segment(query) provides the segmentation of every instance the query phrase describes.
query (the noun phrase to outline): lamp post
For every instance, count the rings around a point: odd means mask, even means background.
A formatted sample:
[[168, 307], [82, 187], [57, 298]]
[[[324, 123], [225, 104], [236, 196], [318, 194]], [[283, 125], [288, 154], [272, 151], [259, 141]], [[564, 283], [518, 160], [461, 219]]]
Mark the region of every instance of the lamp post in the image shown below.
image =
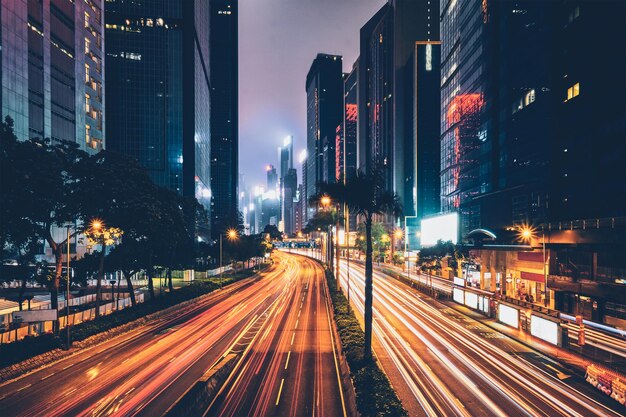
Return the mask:
[[[224, 235], [223, 233], [220, 233], [220, 288], [224, 287], [223, 286], [223, 243], [222, 239]], [[228, 229], [226, 233], [226, 237], [231, 241], [237, 239], [238, 235], [237, 231], [234, 229]]]
[[[547, 266], [546, 251], [545, 232], [542, 227], [541, 233], [542, 241], [542, 257], [543, 265], [544, 287], [543, 292], [544, 306], [548, 307], [548, 289]], [[536, 230], [532, 227], [527, 225], [523, 225], [517, 227], [519, 234], [519, 239], [525, 242], [530, 243], [535, 236]]]

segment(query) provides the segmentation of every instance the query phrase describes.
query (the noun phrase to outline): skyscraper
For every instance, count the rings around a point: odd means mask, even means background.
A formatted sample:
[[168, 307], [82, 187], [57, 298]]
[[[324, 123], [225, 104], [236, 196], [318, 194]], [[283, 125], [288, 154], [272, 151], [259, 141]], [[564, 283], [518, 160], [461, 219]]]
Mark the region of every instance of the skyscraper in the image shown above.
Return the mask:
[[143, 3], [116, 1], [106, 1], [106, 42], [108, 78], [117, 81], [107, 84], [108, 148], [137, 158], [156, 183], [182, 195], [196, 197], [205, 208], [210, 209], [210, 129], [209, 48], [209, 7], [205, 1], [157, 0]]
[[103, 37], [103, 0], [85, 0], [77, 2], [46, 2], [1, 0], [0, 64], [2, 84], [0, 91], [0, 109], [2, 118], [9, 115], [14, 121], [14, 129], [18, 139], [46, 138], [76, 142], [81, 149], [94, 153], [102, 149], [105, 144], [105, 133]]
[[[316, 185], [321, 182], [335, 182], [335, 149], [336, 129], [342, 118], [343, 89], [342, 82], [342, 57], [336, 55], [318, 54], [311, 66], [306, 79], [307, 105], [307, 167], [306, 201], [316, 193]], [[307, 212], [306, 221], [310, 217]]]
[[231, 226], [236, 219], [237, 208], [238, 145], [238, 0], [210, 0], [210, 36], [211, 124], [211, 219], [213, 234], [219, 233], [222, 228]]
[[360, 55], [357, 72], [358, 140], [358, 168], [364, 170], [378, 169], [382, 177], [383, 186], [389, 191], [397, 193], [402, 204], [404, 216], [414, 218], [438, 212], [439, 184], [439, 172], [431, 161], [438, 159], [439, 135], [433, 127], [438, 125], [439, 91], [439, 49], [438, 0], [389, 0], [360, 30]]
[[297, 170], [293, 168], [293, 136], [285, 139], [283, 146], [278, 149], [280, 168], [280, 220], [283, 232], [289, 235], [295, 233], [294, 214], [295, 207], [294, 202], [297, 191]]
[[357, 95], [357, 89], [358, 71], [359, 59], [353, 65], [352, 71], [344, 78], [344, 103], [342, 127], [341, 131], [342, 135], [342, 151], [341, 153], [343, 158], [341, 170], [341, 178], [351, 179], [356, 173], [357, 169], [357, 122], [358, 118]]

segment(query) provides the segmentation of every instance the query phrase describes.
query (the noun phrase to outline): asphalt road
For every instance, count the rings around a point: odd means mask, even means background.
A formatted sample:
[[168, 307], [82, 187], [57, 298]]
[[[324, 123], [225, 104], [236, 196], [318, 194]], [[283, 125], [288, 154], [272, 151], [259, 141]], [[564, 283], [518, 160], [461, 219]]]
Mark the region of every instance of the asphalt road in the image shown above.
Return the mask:
[[279, 298], [291, 280], [286, 274], [283, 259], [279, 256], [278, 262], [259, 277], [241, 281], [203, 298], [199, 302], [177, 309], [153, 322], [91, 348], [79, 351], [74, 355], [19, 379], [0, 385], [0, 413], [1, 417], [18, 416], [127, 416], [134, 415], [157, 416], [166, 411], [229, 347], [244, 327]]
[[286, 266], [284, 291], [269, 312], [260, 330], [245, 350], [241, 360], [206, 415], [223, 417], [246, 416], [315, 416], [338, 417], [346, 415], [346, 411], [331, 327], [330, 305], [323, 269], [315, 262], [302, 256], [277, 253], [276, 257]]
[[[558, 363], [528, 348], [443, 304], [429, 298], [394, 279], [374, 271], [374, 351], [410, 415], [507, 416], [623, 416], [624, 407], [603, 395]], [[361, 319], [363, 310], [364, 272], [362, 266], [351, 263], [350, 274], [350, 300]], [[342, 261], [341, 287], [345, 290], [348, 284], [346, 264]]]

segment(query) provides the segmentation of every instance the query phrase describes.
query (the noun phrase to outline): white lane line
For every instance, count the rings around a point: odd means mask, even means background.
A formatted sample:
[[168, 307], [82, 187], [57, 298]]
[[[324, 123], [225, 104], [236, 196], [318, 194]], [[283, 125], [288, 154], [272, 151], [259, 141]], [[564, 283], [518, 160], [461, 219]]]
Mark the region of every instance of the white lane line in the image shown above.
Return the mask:
[[276, 407], [279, 404], [280, 398], [281, 395], [284, 382], [284, 377], [281, 381], [281, 382], [278, 394], [276, 401]]
[[29, 385], [26, 385], [17, 390], [16, 392], [19, 392], [32, 386], [32, 384], [27, 384]]
[[65, 370], [73, 366], [74, 366], [73, 362], [72, 364], [65, 366], [67, 367], [62, 368], [62, 370]]
[[295, 332], [292, 334], [291, 345], [293, 345], [294, 340], [295, 336]]
[[286, 370], [287, 369], [290, 357], [291, 350], [290, 352], [289, 350], [287, 357], [284, 369]]
[[41, 378], [42, 381], [51, 377], [56, 374], [54, 372], [46, 376]]
[[299, 321], [299, 318], [296, 322], [295, 327], [297, 329]]

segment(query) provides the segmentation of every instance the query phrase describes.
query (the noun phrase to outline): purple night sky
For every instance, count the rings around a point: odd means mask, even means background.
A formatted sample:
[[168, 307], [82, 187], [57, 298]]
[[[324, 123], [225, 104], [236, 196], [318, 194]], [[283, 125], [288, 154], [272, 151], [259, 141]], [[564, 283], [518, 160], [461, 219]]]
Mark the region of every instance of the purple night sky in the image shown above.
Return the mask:
[[[265, 165], [269, 163], [277, 165], [277, 147], [281, 145], [286, 136], [293, 134], [295, 163], [298, 169], [297, 156], [306, 145], [306, 107], [305, 78], [311, 63], [318, 52], [343, 55], [343, 71], [349, 71], [358, 55], [360, 27], [387, 1], [383, 0], [239, 0], [239, 171], [245, 175], [247, 186], [265, 185]], [[302, 181], [299, 172], [298, 182]]]

